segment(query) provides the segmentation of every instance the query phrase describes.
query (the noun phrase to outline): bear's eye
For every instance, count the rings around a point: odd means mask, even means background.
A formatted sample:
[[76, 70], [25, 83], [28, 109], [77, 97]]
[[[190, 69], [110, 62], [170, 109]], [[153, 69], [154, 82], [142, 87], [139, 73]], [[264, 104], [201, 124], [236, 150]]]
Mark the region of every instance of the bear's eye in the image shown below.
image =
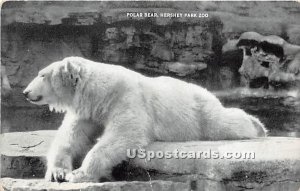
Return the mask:
[[46, 76], [43, 74], [41, 75], [39, 76], [43, 78]]

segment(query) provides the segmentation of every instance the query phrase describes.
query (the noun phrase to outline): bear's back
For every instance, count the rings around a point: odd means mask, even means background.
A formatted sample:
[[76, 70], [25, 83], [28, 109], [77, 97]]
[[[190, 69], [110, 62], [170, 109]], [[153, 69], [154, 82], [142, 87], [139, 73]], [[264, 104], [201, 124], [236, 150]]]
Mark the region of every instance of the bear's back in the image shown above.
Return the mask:
[[201, 132], [201, 128], [204, 124], [206, 120], [208, 110], [221, 108], [221, 104], [216, 97], [205, 89], [199, 86], [179, 80], [169, 77], [162, 77], [148, 78], [147, 79], [143, 88], [142, 92], [147, 101], [146, 105], [148, 105], [147, 111], [150, 112], [150, 116], [154, 118], [155, 124], [153, 127], [155, 139], [167, 141], [177, 141], [198, 140], [202, 137]]

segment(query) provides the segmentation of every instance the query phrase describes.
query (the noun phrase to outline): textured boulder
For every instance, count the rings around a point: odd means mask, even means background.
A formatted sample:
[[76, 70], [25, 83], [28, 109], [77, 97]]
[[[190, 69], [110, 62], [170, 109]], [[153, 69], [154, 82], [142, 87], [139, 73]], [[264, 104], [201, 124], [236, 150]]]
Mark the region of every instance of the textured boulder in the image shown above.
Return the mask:
[[266, 82], [262, 86], [269, 88], [282, 88], [299, 86], [300, 80], [300, 46], [291, 44], [287, 42], [279, 36], [273, 35], [265, 36], [255, 32], [246, 32], [240, 35], [239, 40], [234, 40], [229, 42], [223, 46], [223, 51], [227, 51], [239, 48], [243, 50], [243, 61], [239, 71], [241, 75], [247, 86], [251, 86], [251, 82], [253, 82], [258, 79], [266, 78]]

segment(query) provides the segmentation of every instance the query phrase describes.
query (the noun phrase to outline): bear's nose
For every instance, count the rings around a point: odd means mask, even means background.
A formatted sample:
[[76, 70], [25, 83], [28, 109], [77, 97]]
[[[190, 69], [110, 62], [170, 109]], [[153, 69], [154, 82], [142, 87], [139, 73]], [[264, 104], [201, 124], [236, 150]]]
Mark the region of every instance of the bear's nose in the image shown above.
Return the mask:
[[24, 91], [23, 94], [27, 99], [28, 97], [28, 93], [29, 95], [30, 91]]

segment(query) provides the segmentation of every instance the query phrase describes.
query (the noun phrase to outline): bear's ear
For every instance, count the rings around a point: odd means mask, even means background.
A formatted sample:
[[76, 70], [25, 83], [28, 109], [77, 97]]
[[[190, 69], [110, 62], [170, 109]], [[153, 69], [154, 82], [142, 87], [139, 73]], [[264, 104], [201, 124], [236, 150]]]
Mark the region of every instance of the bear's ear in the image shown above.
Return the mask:
[[64, 81], [69, 82], [70, 82], [71, 85], [76, 86], [79, 81], [81, 78], [81, 67], [78, 65], [69, 61], [68, 60], [65, 64], [62, 72]]

